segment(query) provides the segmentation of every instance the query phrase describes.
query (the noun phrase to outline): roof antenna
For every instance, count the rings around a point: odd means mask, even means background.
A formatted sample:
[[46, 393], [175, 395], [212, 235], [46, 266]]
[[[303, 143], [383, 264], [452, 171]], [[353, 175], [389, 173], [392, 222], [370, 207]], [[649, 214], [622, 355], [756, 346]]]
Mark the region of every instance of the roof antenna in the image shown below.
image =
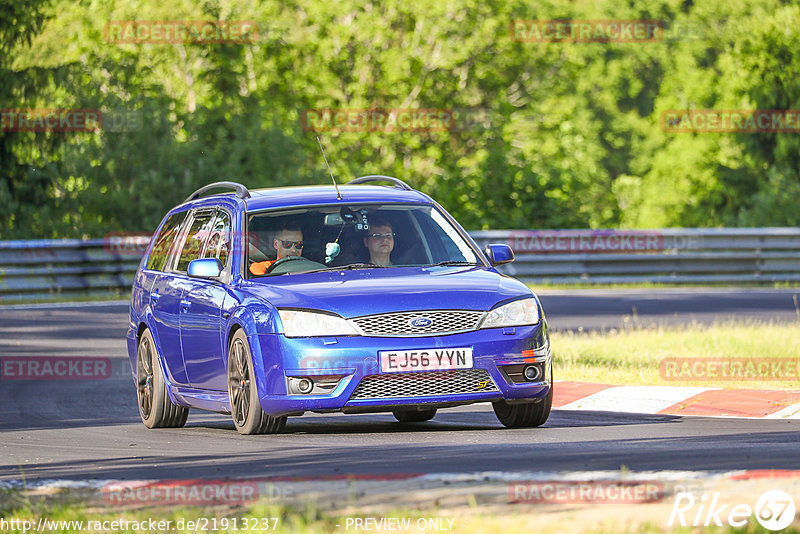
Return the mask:
[[332, 171], [328, 162], [323, 148], [320, 139], [318, 135], [316, 138], [317, 140], [327, 167], [329, 171], [331, 178], [336, 189], [337, 195], [338, 200], [342, 200], [342, 197], [338, 188], [338, 186], [334, 178]]

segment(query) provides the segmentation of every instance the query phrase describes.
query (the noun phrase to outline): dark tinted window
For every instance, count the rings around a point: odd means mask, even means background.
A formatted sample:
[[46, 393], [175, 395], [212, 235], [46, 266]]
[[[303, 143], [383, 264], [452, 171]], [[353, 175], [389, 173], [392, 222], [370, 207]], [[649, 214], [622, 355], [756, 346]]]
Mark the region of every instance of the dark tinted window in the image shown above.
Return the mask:
[[160, 271], [164, 269], [169, 251], [180, 228], [181, 224], [185, 220], [186, 212], [172, 214], [162, 226], [161, 230], [156, 238], [149, 257], [146, 268], [152, 270]]
[[191, 261], [199, 258], [205, 242], [211, 233], [214, 213], [212, 210], [207, 212], [200, 212], [195, 215], [180, 254], [176, 270], [180, 272], [186, 272]]

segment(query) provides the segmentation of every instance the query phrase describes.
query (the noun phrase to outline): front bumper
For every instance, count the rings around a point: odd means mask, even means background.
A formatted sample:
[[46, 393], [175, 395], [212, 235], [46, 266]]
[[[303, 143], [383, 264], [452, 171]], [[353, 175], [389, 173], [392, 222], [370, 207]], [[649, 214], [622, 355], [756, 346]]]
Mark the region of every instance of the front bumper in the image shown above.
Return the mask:
[[[310, 338], [288, 338], [279, 334], [253, 336], [252, 343], [257, 374], [265, 379], [259, 386], [261, 408], [270, 415], [298, 415], [304, 411], [331, 412], [340, 411], [348, 413], [388, 411], [394, 408], [419, 406], [442, 407], [505, 399], [510, 402], [541, 399], [549, 393], [552, 385], [552, 365], [546, 324], [543, 320], [538, 326], [489, 329], [453, 335], [410, 338], [350, 337]], [[470, 391], [448, 392], [448, 381], [456, 376], [453, 371], [417, 371], [413, 373], [381, 373], [378, 350], [413, 350], [458, 348], [471, 347], [473, 352], [473, 374], [486, 375], [491, 382]], [[395, 396], [364, 396], [365, 387], [359, 390], [358, 398], [352, 398], [365, 377], [384, 379], [388, 375], [420, 375], [422, 384], [441, 378], [434, 388], [424, 388], [437, 393], [418, 395], [407, 391]], [[288, 377], [308, 377], [314, 380], [333, 377], [339, 382], [327, 394], [288, 394], [287, 381]], [[540, 365], [544, 372], [538, 381], [517, 383], [501, 370], [522, 363]], [[374, 385], [368, 391], [376, 391]]]

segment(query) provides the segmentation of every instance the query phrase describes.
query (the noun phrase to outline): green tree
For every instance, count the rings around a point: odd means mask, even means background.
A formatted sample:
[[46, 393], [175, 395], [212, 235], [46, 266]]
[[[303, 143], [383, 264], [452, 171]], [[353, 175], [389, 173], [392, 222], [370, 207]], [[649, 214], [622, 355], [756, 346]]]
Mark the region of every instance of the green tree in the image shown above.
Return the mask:
[[[339, 182], [364, 174], [392, 174], [431, 194], [469, 228], [616, 227], [703, 226], [799, 223], [793, 200], [800, 191], [796, 134], [665, 133], [659, 125], [662, 112], [674, 109], [798, 109], [798, 7], [775, 0], [734, 0], [722, 6], [671, 0], [645, 0], [634, 5], [602, 0], [597, 2], [469, 0], [453, 5], [438, 2], [267, 0], [246, 4], [232, 0], [180, 0], [166, 4], [128, 0], [32, 1], [0, 3], [0, 95], [5, 107], [74, 107], [135, 114], [139, 121], [119, 130], [106, 125], [98, 132], [0, 132], [0, 237], [99, 236], [111, 231], [151, 231], [166, 210], [204, 183], [226, 178], [255, 187], [329, 182], [313, 131], [301, 122], [305, 111], [316, 109], [438, 109], [471, 116], [473, 121], [445, 131], [328, 131], [320, 133]], [[110, 21], [247, 20], [259, 24], [259, 39], [237, 44], [120, 44], [108, 41], [103, 32]], [[532, 43], [515, 41], [508, 31], [514, 19], [658, 20], [668, 28], [664, 39], [654, 42]]]

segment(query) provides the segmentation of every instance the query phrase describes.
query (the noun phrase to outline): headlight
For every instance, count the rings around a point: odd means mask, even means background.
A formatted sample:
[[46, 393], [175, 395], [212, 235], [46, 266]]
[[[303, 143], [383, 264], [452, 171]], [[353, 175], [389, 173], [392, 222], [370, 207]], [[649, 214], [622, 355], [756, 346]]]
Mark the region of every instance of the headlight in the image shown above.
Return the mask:
[[540, 320], [539, 309], [535, 298], [526, 298], [509, 303], [489, 311], [480, 328], [488, 328], [520, 326], [537, 324]]
[[336, 315], [314, 312], [291, 310], [278, 310], [283, 326], [286, 337], [344, 336], [359, 335], [359, 332], [349, 323], [343, 318]]

